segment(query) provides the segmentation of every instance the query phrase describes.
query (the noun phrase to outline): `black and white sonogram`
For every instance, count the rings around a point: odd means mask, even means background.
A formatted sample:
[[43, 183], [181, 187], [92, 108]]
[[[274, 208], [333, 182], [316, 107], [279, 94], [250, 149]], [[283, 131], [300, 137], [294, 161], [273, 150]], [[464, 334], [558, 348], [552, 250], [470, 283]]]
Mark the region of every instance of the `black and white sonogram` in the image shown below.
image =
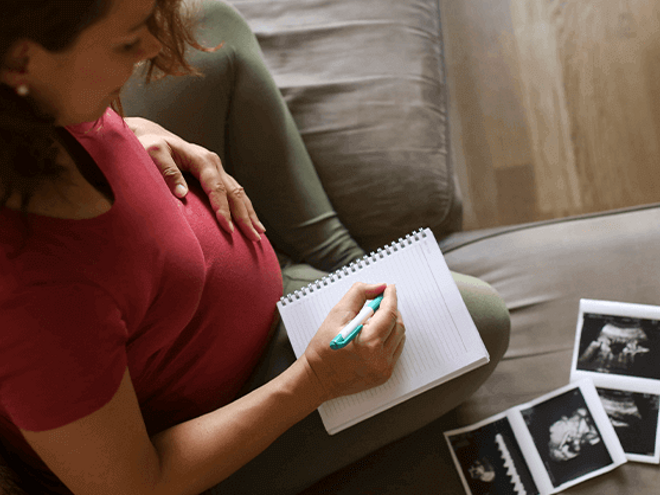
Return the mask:
[[645, 378], [660, 379], [660, 321], [656, 320], [589, 313], [584, 313], [578, 353], [577, 369], [581, 370], [640, 377]]
[[485, 425], [478, 429], [453, 435], [449, 439], [452, 448], [460, 463], [462, 472], [473, 495], [538, 495], [539, 493], [507, 418], [503, 418], [492, 423]]
[[597, 388], [598, 395], [626, 453], [647, 456], [655, 456], [660, 396], [653, 394], [632, 392], [602, 388]]
[[605, 445], [580, 389], [576, 388], [530, 408], [520, 411], [529, 430], [554, 487], [556, 487], [610, 465], [613, 461]]

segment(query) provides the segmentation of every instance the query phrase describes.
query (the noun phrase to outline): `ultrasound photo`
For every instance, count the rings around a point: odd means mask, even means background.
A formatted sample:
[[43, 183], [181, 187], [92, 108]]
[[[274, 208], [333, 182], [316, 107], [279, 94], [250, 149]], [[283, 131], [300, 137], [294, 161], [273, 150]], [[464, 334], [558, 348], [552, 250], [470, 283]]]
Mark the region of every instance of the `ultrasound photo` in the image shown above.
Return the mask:
[[539, 493], [507, 418], [503, 418], [473, 431], [452, 435], [449, 439], [453, 450], [461, 465], [462, 472], [472, 494], [477, 495], [538, 495]]
[[578, 353], [577, 369], [586, 371], [633, 376], [644, 378], [660, 379], [660, 321], [641, 318], [635, 318], [589, 313], [584, 313]]
[[565, 483], [613, 464], [612, 459], [579, 388], [569, 391], [530, 408], [521, 410], [522, 415], [529, 430], [546, 469], [555, 488]]
[[602, 388], [597, 388], [598, 395], [626, 453], [647, 456], [654, 456], [656, 445], [660, 396], [654, 394], [640, 393]]

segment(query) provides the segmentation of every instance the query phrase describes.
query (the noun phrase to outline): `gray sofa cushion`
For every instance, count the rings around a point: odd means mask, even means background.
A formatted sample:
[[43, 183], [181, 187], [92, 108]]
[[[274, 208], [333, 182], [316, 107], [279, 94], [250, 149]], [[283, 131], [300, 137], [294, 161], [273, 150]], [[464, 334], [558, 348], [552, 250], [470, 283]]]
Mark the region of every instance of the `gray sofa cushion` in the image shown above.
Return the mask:
[[[479, 240], [460, 234], [448, 239], [445, 244], [445, 255], [450, 269], [475, 275], [492, 284], [504, 299], [511, 313], [512, 328], [510, 345], [506, 355], [484, 386], [457, 410], [459, 424], [468, 424], [534, 398], [568, 383], [580, 298], [586, 298], [660, 305], [660, 259], [656, 253], [660, 240], [660, 205], [650, 205], [578, 218], [526, 225], [489, 233]], [[658, 466], [631, 462], [614, 471], [565, 492], [604, 495], [623, 493], [653, 493], [657, 491]]]
[[437, 0], [341, 0], [329, 2], [325, 0], [236, 0], [231, 2], [245, 17], [257, 36], [267, 64], [291, 111], [331, 202], [352, 235], [366, 249], [374, 249], [422, 226], [431, 227], [439, 238], [461, 226], [460, 198], [450, 157], [446, 91], [439, 10]]
[[[508, 351], [492, 375], [472, 397], [452, 412], [427, 427], [324, 480], [300, 495], [376, 493], [396, 494], [413, 493], [460, 495], [465, 493], [443, 437], [443, 431], [476, 422], [537, 397], [568, 383], [580, 297], [656, 305], [660, 304], [660, 258], [656, 252], [660, 243], [660, 204], [576, 218], [482, 231], [462, 232], [450, 236], [440, 244], [450, 269], [478, 277], [494, 286], [506, 302], [511, 314], [511, 336]], [[566, 494], [605, 495], [657, 493], [658, 465], [629, 462], [616, 470], [566, 490]]]

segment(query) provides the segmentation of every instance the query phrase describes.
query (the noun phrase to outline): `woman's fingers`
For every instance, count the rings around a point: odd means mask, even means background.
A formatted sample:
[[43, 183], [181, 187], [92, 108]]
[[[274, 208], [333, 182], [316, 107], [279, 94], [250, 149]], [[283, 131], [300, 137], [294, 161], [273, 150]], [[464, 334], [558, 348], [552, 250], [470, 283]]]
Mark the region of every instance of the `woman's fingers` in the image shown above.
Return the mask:
[[208, 196], [219, 223], [229, 232], [233, 232], [235, 222], [244, 234], [253, 241], [259, 241], [265, 229], [259, 220], [249, 199], [242, 186], [231, 176], [225, 172], [220, 159], [217, 154], [204, 150], [202, 154], [194, 157], [190, 165], [190, 170], [199, 180], [202, 187]]
[[188, 191], [188, 186], [182, 173], [174, 159], [172, 150], [166, 142], [162, 141], [148, 146], [146, 149], [152, 160], [159, 169], [172, 193], [179, 198], [184, 198]]
[[400, 314], [398, 310], [398, 301], [396, 293], [396, 289], [394, 285], [388, 285], [383, 294], [384, 297], [379, 308], [366, 324], [358, 336], [360, 343], [379, 343], [383, 345], [386, 343], [391, 334], [395, 329], [398, 320], [400, 320]]
[[206, 160], [194, 160], [190, 165], [190, 171], [199, 181], [210, 202], [212, 208], [220, 225], [229, 233], [234, 232], [234, 226], [232, 220], [232, 211], [229, 203], [227, 187], [217, 166], [213, 158]]
[[265, 228], [261, 223], [258, 218], [252, 204], [243, 187], [232, 177], [224, 172], [223, 177], [227, 191], [227, 197], [233, 218], [238, 224], [240, 229], [247, 237], [257, 241], [261, 239], [260, 234], [265, 232]]
[[[357, 392], [382, 384], [391, 376], [398, 358], [402, 352], [405, 329], [402, 323], [400, 314], [397, 309], [396, 289], [392, 285], [355, 283], [335, 307], [334, 307], [305, 351], [305, 358], [325, 395], [330, 398]], [[334, 350], [330, 348], [330, 342], [360, 311], [367, 300], [374, 298], [382, 293], [383, 299], [379, 308], [355, 339], [342, 349]]]
[[127, 123], [159, 169], [172, 193], [179, 198], [185, 197], [189, 189], [182, 172], [189, 172], [198, 180], [208, 197], [217, 219], [223, 229], [230, 233], [234, 232], [234, 221], [245, 235], [255, 241], [260, 240], [260, 236], [266, 229], [259, 220], [251, 202], [241, 185], [232, 177], [226, 173], [217, 154], [200, 146], [186, 141], [156, 124], [141, 118], [127, 118]]
[[335, 309], [345, 312], [346, 324], [356, 316], [363, 307], [367, 300], [373, 299], [379, 295], [383, 294], [387, 287], [387, 284], [374, 284], [354, 283], [337, 304]]
[[197, 179], [208, 197], [212, 208], [220, 225], [225, 230], [231, 234], [234, 230], [234, 224], [238, 225], [244, 235], [254, 241], [260, 241], [260, 234], [265, 232], [265, 228], [259, 220], [251, 202], [243, 188], [235, 179], [225, 172], [220, 159], [218, 155], [200, 146], [188, 143], [180, 139], [172, 139], [151, 146], [148, 150], [154, 162], [158, 165], [170, 188], [177, 197], [184, 197], [189, 189], [180, 170], [188, 171]]
[[396, 356], [396, 352], [399, 348], [402, 352], [402, 347], [401, 343], [405, 338], [405, 326], [402, 319], [400, 311], [397, 311], [397, 318], [395, 324], [392, 329], [384, 344], [385, 348], [395, 356], [395, 360], [399, 358]]
[[405, 343], [406, 338], [405, 333], [403, 333], [396, 348], [393, 354], [393, 361], [397, 363], [403, 351]]

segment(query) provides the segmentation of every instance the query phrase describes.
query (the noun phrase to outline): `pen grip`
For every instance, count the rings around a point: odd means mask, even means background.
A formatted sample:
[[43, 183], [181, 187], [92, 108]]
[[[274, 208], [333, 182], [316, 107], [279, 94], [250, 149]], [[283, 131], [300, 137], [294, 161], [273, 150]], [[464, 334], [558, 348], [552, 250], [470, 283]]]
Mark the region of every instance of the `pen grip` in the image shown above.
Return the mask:
[[344, 327], [340, 333], [343, 339], [346, 339], [349, 335], [352, 332], [359, 326], [363, 324], [370, 317], [374, 314], [374, 310], [370, 307], [366, 306], [351, 321]]

